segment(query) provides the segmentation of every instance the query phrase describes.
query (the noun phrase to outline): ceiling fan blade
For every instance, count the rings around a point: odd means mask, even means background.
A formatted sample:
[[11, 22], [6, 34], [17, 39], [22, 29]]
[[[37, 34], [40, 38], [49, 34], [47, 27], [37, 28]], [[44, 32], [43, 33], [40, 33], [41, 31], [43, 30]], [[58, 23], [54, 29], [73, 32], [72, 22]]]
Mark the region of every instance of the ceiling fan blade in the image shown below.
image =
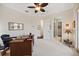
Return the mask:
[[40, 11], [45, 12], [45, 10], [44, 9], [40, 9]]
[[35, 10], [35, 14], [36, 13], [39, 11]]
[[33, 6], [29, 6], [26, 8], [36, 8]]
[[39, 3], [34, 3], [34, 5], [39, 5]]
[[42, 2], [41, 7], [44, 7], [48, 5], [48, 3], [43, 3]]

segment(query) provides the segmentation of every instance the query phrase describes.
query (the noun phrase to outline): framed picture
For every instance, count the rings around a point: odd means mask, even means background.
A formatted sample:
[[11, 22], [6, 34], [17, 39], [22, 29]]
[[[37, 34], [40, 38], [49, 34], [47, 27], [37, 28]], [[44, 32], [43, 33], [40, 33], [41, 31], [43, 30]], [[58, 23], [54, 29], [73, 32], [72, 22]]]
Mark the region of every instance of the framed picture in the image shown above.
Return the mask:
[[20, 23], [10, 22], [8, 22], [8, 26], [9, 30], [23, 30], [24, 28], [24, 24]]
[[73, 26], [75, 29], [75, 19], [73, 22]]

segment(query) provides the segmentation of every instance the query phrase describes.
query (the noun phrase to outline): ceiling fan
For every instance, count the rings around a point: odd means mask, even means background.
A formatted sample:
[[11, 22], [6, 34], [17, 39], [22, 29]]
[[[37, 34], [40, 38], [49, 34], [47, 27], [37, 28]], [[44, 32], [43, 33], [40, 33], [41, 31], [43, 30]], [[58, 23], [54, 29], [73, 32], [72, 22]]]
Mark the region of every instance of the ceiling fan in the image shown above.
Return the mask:
[[34, 8], [35, 9], [35, 13], [39, 12], [37, 11], [45, 12], [45, 9], [42, 9], [48, 5], [48, 3], [34, 3], [34, 6], [29, 6], [26, 8]]

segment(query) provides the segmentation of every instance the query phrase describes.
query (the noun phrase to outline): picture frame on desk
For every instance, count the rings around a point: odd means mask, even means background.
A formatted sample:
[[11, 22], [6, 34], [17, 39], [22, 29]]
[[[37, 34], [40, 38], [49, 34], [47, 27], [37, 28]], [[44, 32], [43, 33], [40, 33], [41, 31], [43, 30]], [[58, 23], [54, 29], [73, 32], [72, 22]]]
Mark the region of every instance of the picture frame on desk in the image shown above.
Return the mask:
[[8, 29], [11, 30], [24, 30], [24, 24], [22, 23], [10, 22], [8, 22]]

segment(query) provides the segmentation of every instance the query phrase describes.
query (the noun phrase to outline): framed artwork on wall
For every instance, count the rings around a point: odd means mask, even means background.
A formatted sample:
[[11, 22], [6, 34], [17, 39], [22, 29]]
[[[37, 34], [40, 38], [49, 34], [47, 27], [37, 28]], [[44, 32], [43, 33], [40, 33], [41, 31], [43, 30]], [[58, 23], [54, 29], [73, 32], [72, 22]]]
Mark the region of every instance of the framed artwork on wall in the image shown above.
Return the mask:
[[8, 22], [8, 29], [11, 30], [23, 30], [24, 28], [24, 24], [20, 23], [12, 22]]
[[75, 19], [73, 22], [73, 28], [75, 28]]

